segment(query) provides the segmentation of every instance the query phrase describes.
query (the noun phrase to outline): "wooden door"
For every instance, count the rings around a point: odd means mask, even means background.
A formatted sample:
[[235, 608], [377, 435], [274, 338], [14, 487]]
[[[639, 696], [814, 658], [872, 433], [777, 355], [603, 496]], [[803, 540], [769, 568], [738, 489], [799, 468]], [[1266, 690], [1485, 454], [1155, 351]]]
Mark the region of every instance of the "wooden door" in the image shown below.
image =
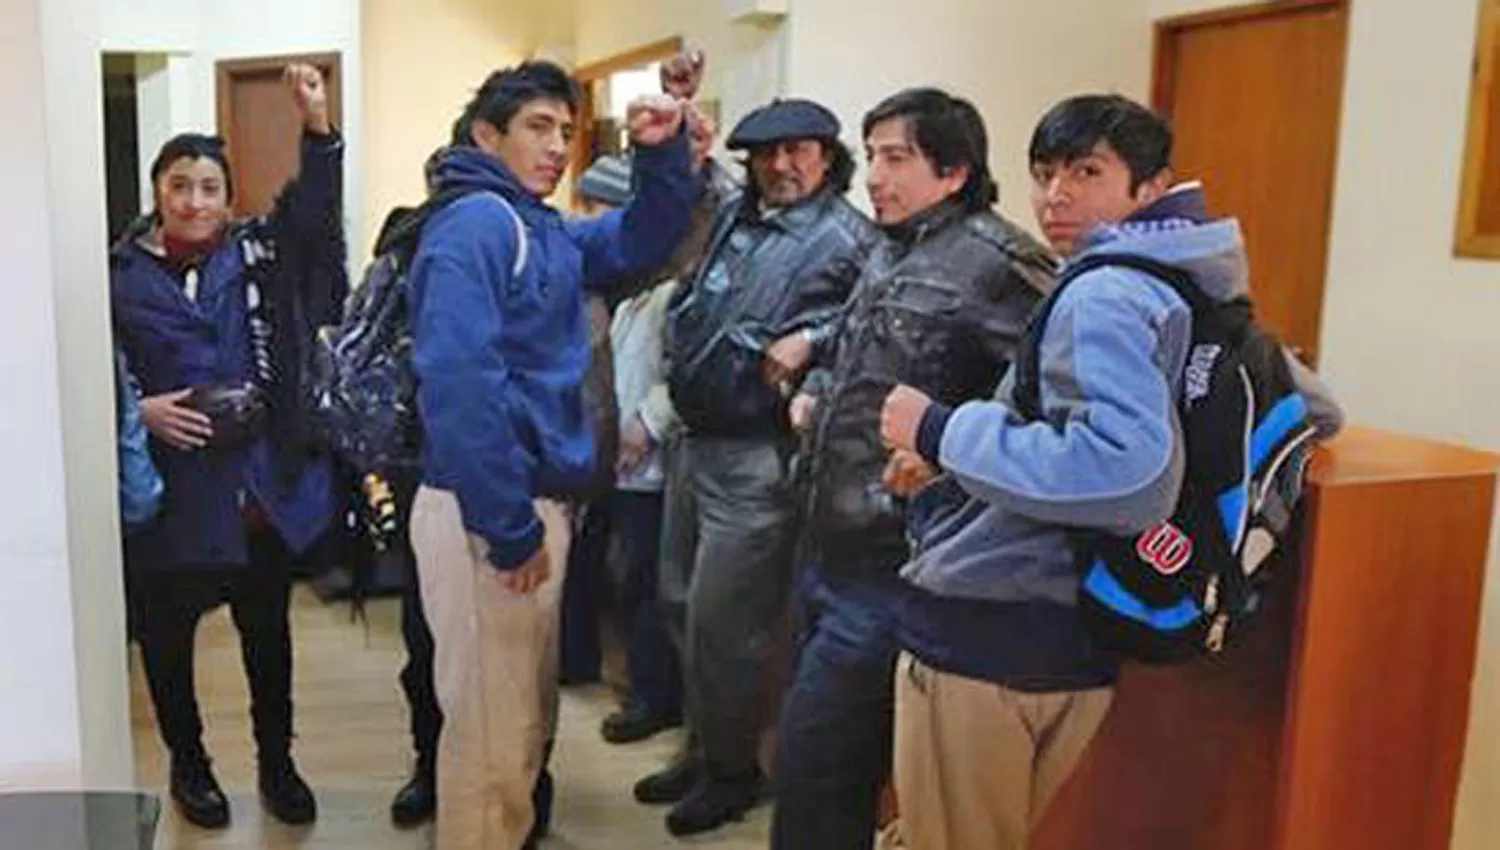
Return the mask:
[[300, 129], [297, 114], [281, 77], [288, 62], [303, 62], [321, 70], [327, 87], [331, 122], [337, 127], [341, 125], [341, 86], [339, 53], [322, 54], [221, 61], [217, 63], [217, 101], [219, 132], [228, 146], [235, 190], [234, 208], [236, 215], [258, 215], [269, 211], [277, 194], [298, 169]]
[[1347, 8], [1345, 0], [1284, 0], [1165, 21], [1158, 25], [1155, 107], [1173, 121], [1177, 138], [1174, 166], [1180, 179], [1203, 179], [1212, 213], [1239, 218], [1245, 230], [1250, 259], [1252, 291], [1261, 322], [1315, 364], [1320, 330], [1333, 199], [1346, 50]]

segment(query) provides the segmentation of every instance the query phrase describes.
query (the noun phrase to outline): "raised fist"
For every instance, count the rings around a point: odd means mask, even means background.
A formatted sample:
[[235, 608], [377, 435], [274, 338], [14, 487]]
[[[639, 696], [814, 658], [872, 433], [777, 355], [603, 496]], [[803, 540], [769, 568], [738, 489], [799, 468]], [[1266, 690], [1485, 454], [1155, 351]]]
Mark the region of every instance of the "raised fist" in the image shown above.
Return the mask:
[[683, 52], [660, 66], [661, 87], [664, 93], [681, 100], [690, 100], [695, 97], [701, 85], [706, 64], [706, 58], [704, 52], [696, 49]]
[[282, 76], [289, 90], [303, 127], [308, 131], [321, 135], [331, 132], [331, 124], [328, 114], [327, 92], [322, 75], [315, 67], [300, 62], [287, 65]]
[[649, 146], [661, 144], [673, 139], [681, 130], [684, 119], [683, 103], [665, 95], [647, 95], [636, 99], [627, 107], [627, 123], [633, 144]]

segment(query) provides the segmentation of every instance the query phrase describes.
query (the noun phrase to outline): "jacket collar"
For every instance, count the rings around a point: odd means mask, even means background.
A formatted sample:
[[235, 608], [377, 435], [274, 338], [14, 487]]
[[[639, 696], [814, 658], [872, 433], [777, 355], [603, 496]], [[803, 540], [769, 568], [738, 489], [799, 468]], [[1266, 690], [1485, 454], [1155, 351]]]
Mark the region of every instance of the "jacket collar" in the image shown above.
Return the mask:
[[794, 206], [776, 209], [772, 214], [764, 215], [751, 203], [748, 196], [744, 196], [741, 214], [746, 220], [768, 227], [777, 229], [799, 240], [805, 238], [811, 231], [813, 226], [822, 219], [827, 209], [838, 197], [831, 187], [826, 186]]
[[460, 145], [449, 148], [441, 157], [437, 167], [436, 180], [438, 192], [459, 189], [474, 191], [489, 191], [500, 195], [521, 211], [535, 214], [551, 210], [542, 199], [524, 187], [501, 159], [471, 145]]
[[904, 249], [908, 250], [946, 228], [950, 224], [959, 220], [965, 215], [966, 211], [961, 200], [956, 197], [950, 197], [896, 224], [880, 227], [886, 235]]

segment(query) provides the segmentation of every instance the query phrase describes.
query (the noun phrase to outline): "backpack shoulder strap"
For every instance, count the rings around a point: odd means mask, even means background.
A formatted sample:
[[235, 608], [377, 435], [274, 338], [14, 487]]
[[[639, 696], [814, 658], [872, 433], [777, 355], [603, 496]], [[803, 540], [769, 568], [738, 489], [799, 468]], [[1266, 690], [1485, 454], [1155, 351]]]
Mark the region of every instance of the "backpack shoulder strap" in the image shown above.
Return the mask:
[[[390, 232], [378, 244], [375, 251], [376, 257], [391, 250], [401, 251], [408, 258], [415, 254], [423, 227], [432, 216], [449, 205], [472, 193], [472, 189], [459, 188], [446, 190], [433, 195], [419, 207], [404, 214], [389, 228]], [[512, 276], [518, 276], [525, 270], [529, 257], [529, 241], [525, 224], [514, 206], [498, 192], [485, 192], [491, 197], [508, 213], [516, 229], [518, 248], [512, 266]]]
[[1214, 312], [1218, 305], [1196, 285], [1190, 272], [1182, 268], [1140, 255], [1123, 253], [1117, 254], [1102, 253], [1088, 256], [1066, 269], [1063, 278], [1070, 281], [1097, 269], [1109, 267], [1130, 269], [1146, 274], [1169, 286], [1188, 306], [1196, 314]]
[[1216, 315], [1219, 306], [1196, 286], [1190, 273], [1184, 269], [1135, 254], [1117, 253], [1090, 254], [1065, 267], [1053, 291], [1032, 316], [1015, 356], [1016, 378], [1011, 400], [1018, 414], [1029, 420], [1042, 419], [1040, 392], [1040, 346], [1046, 324], [1057, 301], [1071, 283], [1089, 273], [1102, 268], [1126, 268], [1144, 273], [1171, 287], [1186, 303], [1195, 317]]
[[524, 271], [527, 264], [529, 252], [529, 241], [527, 228], [518, 212], [510, 202], [498, 193], [490, 193], [508, 213], [516, 229], [517, 242], [518, 246], [512, 268], [512, 277], [519, 277]]

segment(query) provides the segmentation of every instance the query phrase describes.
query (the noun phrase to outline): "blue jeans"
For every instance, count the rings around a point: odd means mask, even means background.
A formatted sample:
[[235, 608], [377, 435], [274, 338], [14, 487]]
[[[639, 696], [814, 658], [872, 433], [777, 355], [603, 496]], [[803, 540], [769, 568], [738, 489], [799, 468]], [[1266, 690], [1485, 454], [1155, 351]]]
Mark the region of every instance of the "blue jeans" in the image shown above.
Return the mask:
[[899, 651], [896, 623], [904, 586], [891, 566], [868, 565], [865, 570], [837, 572], [818, 566], [807, 568], [799, 579], [798, 602], [804, 626], [793, 680], [783, 703], [776, 764], [777, 804], [773, 820], [772, 847], [778, 850], [868, 850], [873, 844], [880, 793], [890, 774], [894, 717], [893, 674]]

